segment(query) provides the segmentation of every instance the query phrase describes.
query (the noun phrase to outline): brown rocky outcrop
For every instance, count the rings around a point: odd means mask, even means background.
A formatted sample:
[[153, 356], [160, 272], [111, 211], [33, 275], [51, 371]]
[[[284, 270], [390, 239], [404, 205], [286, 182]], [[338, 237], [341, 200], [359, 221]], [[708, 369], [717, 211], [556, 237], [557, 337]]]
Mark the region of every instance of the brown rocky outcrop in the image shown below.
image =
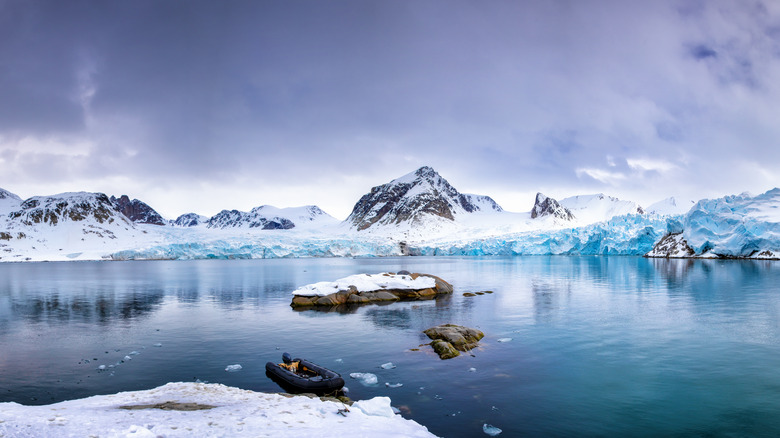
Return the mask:
[[350, 286], [345, 290], [340, 290], [332, 294], [321, 296], [314, 296], [294, 295], [290, 306], [296, 308], [334, 306], [345, 304], [363, 304], [379, 302], [389, 302], [403, 300], [414, 300], [431, 299], [442, 294], [449, 294], [453, 292], [453, 288], [451, 284], [436, 276], [428, 274], [413, 273], [409, 274], [414, 280], [422, 276], [434, 279], [436, 285], [432, 288], [414, 289], [383, 289], [372, 291], [360, 291], [354, 286]]
[[484, 333], [475, 329], [453, 324], [444, 324], [427, 329], [423, 332], [432, 340], [431, 346], [441, 359], [447, 359], [458, 356], [462, 350], [464, 352], [476, 347], [479, 340], [484, 337]]

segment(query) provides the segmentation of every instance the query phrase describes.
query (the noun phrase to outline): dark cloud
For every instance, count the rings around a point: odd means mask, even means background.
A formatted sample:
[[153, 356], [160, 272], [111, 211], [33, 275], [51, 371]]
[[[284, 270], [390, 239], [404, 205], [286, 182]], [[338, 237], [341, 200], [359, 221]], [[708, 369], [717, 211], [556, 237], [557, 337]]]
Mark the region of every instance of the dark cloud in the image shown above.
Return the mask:
[[[476, 189], [502, 187], [532, 191], [539, 185], [608, 192], [631, 187], [632, 193], [668, 192], [676, 185], [705, 185], [731, 191], [734, 183], [777, 184], [753, 175], [714, 178], [703, 169], [735, 169], [727, 163], [761, 161], [771, 176], [780, 160], [773, 138], [780, 136], [772, 115], [780, 111], [778, 13], [773, 4], [690, 1], [631, 2], [611, 1], [597, 5], [565, 1], [536, 2], [298, 1], [207, 1], [165, 2], [0, 0], [0, 170], [16, 184], [24, 184], [25, 176], [44, 172], [51, 181], [99, 181], [119, 176], [139, 184], [134, 193], [165, 186], [173, 192], [187, 180], [220, 187], [253, 186], [261, 198], [282, 187], [304, 187], [300, 181], [314, 181], [317, 187], [342, 186], [395, 177], [426, 163]], [[307, 198], [290, 204], [322, 201]]]

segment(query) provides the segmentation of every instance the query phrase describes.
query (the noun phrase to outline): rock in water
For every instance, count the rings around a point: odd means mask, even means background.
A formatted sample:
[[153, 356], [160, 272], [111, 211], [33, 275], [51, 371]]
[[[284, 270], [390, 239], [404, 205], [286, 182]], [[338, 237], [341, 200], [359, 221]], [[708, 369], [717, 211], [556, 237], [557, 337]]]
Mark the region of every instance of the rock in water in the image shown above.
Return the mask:
[[442, 359], [448, 359], [459, 355], [458, 351], [467, 351], [476, 347], [479, 340], [484, 337], [484, 333], [478, 330], [453, 324], [443, 324], [423, 331], [433, 341], [431, 345], [440, 357]]

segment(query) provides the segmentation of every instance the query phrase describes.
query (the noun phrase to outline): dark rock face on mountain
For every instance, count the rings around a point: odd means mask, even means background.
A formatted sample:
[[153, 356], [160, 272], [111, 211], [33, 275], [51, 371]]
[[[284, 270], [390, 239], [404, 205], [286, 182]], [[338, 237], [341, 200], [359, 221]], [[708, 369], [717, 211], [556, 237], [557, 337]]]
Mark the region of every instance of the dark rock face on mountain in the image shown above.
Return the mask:
[[481, 211], [503, 211], [490, 197], [477, 195], [461, 194], [433, 169], [429, 167], [422, 167], [416, 171], [383, 185], [375, 187], [358, 201], [346, 221], [359, 230], [364, 230], [376, 224], [388, 225], [406, 222], [416, 223], [427, 216], [438, 217], [453, 221], [456, 215]]
[[552, 216], [564, 220], [570, 221], [574, 219], [574, 215], [570, 211], [559, 204], [555, 199], [547, 197], [541, 193], [537, 193], [534, 206], [531, 212], [531, 218], [535, 218], [547, 216]]
[[193, 213], [188, 213], [179, 216], [178, 218], [170, 222], [171, 226], [186, 227], [192, 227], [207, 223], [209, 219], [203, 216]]
[[69, 193], [67, 194], [31, 198], [23, 202], [18, 210], [9, 213], [9, 219], [28, 226], [36, 224], [46, 224], [54, 226], [61, 222], [69, 221], [76, 222], [93, 219], [100, 224], [111, 224], [115, 222], [125, 222], [130, 225], [127, 219], [118, 212], [111, 201], [104, 193]]
[[159, 225], [165, 225], [166, 221], [152, 208], [147, 204], [137, 199], [130, 200], [128, 196], [123, 195], [119, 198], [112, 196], [110, 200], [117, 210], [121, 212], [131, 220], [136, 223]]

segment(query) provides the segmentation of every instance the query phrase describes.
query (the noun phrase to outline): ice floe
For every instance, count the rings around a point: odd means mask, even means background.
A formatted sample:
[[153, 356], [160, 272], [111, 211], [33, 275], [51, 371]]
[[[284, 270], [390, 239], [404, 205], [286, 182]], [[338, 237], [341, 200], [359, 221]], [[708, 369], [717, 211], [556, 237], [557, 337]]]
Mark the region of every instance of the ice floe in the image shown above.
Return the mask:
[[362, 384], [367, 386], [374, 385], [378, 383], [378, 379], [376, 375], [371, 373], [361, 373], [358, 372], [354, 373], [350, 373], [350, 377], [357, 380]]

